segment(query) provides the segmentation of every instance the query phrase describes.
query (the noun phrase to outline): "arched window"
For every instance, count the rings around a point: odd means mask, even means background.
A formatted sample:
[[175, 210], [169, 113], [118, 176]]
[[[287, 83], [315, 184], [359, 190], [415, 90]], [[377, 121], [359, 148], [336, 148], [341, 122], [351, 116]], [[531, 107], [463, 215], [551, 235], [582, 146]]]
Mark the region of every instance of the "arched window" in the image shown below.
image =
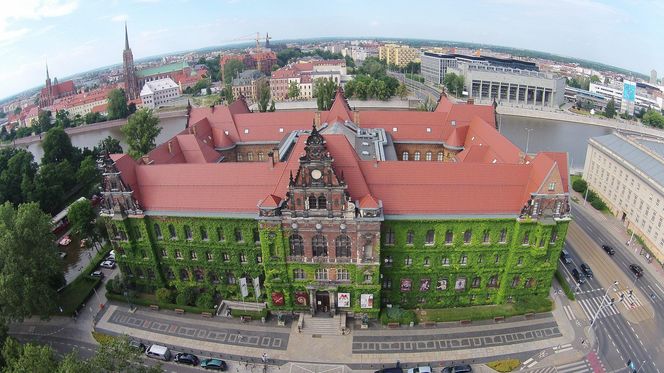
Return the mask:
[[447, 230], [445, 236], [445, 243], [448, 244], [452, 244], [453, 238], [453, 231], [451, 230]]
[[483, 233], [483, 243], [490, 243], [490, 232], [487, 228]]
[[211, 271], [208, 274], [209, 281], [214, 284], [219, 284], [219, 278], [216, 273], [215, 273]]
[[475, 288], [479, 288], [480, 286], [481, 281], [480, 277], [476, 277], [472, 279], [471, 287]]
[[405, 150], [402, 154], [402, 160], [404, 161], [408, 161], [409, 159], [409, 153], [406, 151]]
[[519, 284], [520, 280], [520, 278], [519, 276], [515, 276], [512, 281], [511, 286], [512, 288], [516, 288]]
[[322, 195], [318, 197], [318, 209], [326, 209], [327, 207], [326, 197], [323, 195]]
[[326, 239], [323, 235], [319, 234], [317, 234], [312, 238], [312, 242], [313, 256], [326, 256], [328, 255], [327, 248], [327, 243]]
[[309, 204], [309, 209], [317, 209], [317, 199], [314, 195], [310, 195], [308, 198]]
[[434, 230], [428, 230], [426, 234], [425, 240], [425, 244], [430, 245], [434, 244], [435, 237], [435, 233]]
[[154, 224], [154, 228], [155, 234], [158, 240], [162, 240], [163, 238], [161, 230], [159, 225], [158, 224]]
[[293, 256], [303, 256], [304, 254], [304, 245], [303, 240], [301, 236], [297, 234], [292, 234], [289, 239], [290, 243], [290, 255]]
[[437, 155], [437, 161], [442, 162], [444, 159], [444, 153], [442, 152], [438, 152]]
[[197, 282], [202, 282], [204, 279], [204, 273], [202, 269], [198, 268], [194, 270], [194, 277]]
[[336, 257], [351, 257], [351, 240], [349, 236], [343, 234], [336, 237], [335, 241]]
[[201, 226], [200, 229], [200, 235], [202, 240], [206, 241], [208, 240], [208, 236], [207, 229], [205, 227]]
[[176, 231], [173, 225], [171, 223], [168, 227], [170, 236], [170, 238], [174, 240], [177, 239]]
[[412, 245], [414, 241], [414, 232], [413, 230], [409, 230], [407, 233], [406, 242], [407, 244]]
[[166, 275], [167, 279], [171, 280], [175, 279], [175, 275], [172, 269], [168, 268], [166, 271]]
[[414, 154], [414, 159], [415, 161], [419, 161], [420, 159], [420, 154], [422, 154], [418, 151], [417, 150]]
[[498, 285], [498, 276], [497, 276], [493, 275], [495, 276], [490, 277], [488, 284], [488, 287], [497, 287]]
[[464, 242], [465, 244], [469, 244], [471, 240], [472, 236], [472, 231], [470, 230], [466, 230], [464, 233]]
[[187, 240], [192, 240], [193, 238], [192, 232], [190, 227], [187, 225], [185, 225], [184, 228], [185, 236]]
[[431, 161], [432, 159], [432, 153], [431, 151], [427, 151], [425, 154], [425, 160], [427, 161]]
[[179, 272], [180, 274], [180, 279], [183, 281], [185, 281], [189, 280], [189, 275], [187, 270], [183, 268], [181, 268]]
[[534, 278], [529, 278], [525, 285], [526, 288], [532, 288], [536, 287], [537, 283], [537, 280]]

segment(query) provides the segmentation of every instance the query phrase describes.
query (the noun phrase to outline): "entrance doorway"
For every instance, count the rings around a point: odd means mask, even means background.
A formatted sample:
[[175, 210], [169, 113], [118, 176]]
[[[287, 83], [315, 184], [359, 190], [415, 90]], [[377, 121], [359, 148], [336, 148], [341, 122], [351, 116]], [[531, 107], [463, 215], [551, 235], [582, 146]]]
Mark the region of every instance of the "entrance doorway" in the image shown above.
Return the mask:
[[329, 292], [325, 291], [317, 291], [316, 294], [316, 312], [320, 312], [324, 313], [329, 312], [330, 306], [330, 297]]

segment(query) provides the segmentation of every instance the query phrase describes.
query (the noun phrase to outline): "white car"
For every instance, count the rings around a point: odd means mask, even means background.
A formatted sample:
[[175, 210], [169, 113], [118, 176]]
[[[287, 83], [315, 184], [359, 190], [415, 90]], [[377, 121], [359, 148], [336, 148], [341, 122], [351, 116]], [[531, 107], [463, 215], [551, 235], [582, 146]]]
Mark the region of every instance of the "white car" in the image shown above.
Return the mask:
[[429, 366], [419, 366], [421, 367], [412, 368], [407, 371], [409, 373], [431, 373], [432, 371], [431, 367]]
[[104, 268], [111, 269], [115, 268], [115, 263], [114, 261], [106, 260], [107, 261], [103, 261], [100, 265], [100, 267]]

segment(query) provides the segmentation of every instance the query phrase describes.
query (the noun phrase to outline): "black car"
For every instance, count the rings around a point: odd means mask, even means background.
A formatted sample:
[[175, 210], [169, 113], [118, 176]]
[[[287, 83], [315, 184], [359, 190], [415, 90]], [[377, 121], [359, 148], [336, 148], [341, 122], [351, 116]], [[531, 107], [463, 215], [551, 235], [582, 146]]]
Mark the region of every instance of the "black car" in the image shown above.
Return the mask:
[[615, 253], [615, 251], [613, 247], [606, 245], [601, 245], [602, 249], [609, 255], [614, 255]]
[[384, 368], [380, 370], [373, 372], [376, 373], [403, 373], [403, 369], [400, 367], [394, 367], [390, 368]]
[[582, 284], [585, 283], [585, 279], [575, 267], [573, 270], [572, 268], [572, 275], [574, 279], [578, 284]]
[[635, 277], [639, 277], [643, 276], [643, 270], [641, 266], [634, 264], [630, 264], [629, 269], [637, 276]]
[[443, 368], [441, 372], [442, 373], [468, 373], [472, 372], [472, 367], [469, 365], [456, 365], [454, 366], [448, 366]]
[[147, 346], [141, 342], [137, 340], [130, 340], [129, 343], [130, 347], [134, 348], [134, 349], [138, 350], [142, 353], [146, 352]]
[[200, 363], [198, 357], [192, 354], [186, 353], [177, 353], [175, 356], [174, 361], [178, 363], [196, 366]]
[[582, 272], [588, 278], [593, 278], [593, 273], [591, 269], [587, 264], [583, 263], [582, 263], [580, 267]]
[[560, 257], [564, 264], [568, 264], [572, 263], [572, 261], [571, 256], [567, 250], [563, 249], [561, 252]]

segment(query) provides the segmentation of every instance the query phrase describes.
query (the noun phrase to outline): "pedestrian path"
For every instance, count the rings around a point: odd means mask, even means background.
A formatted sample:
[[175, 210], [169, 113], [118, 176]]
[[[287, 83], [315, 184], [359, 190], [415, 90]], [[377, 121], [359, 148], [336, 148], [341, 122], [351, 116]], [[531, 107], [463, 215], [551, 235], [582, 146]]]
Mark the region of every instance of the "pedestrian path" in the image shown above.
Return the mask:
[[[580, 304], [583, 311], [588, 320], [592, 322], [592, 320], [602, 303], [602, 296], [584, 299], [579, 299], [578, 302]], [[619, 312], [615, 305], [611, 305], [609, 306], [605, 306], [604, 308], [597, 316], [598, 319], [610, 316], [619, 314]], [[607, 303], [605, 300], [605, 304]]]
[[564, 305], [563, 308], [565, 314], [568, 320], [572, 321], [577, 319], [576, 316], [573, 311], [571, 306], [569, 305]]
[[584, 359], [584, 360], [567, 364], [556, 366], [551, 366], [538, 368], [534, 369], [526, 370], [527, 373], [593, 373], [593, 369], [590, 364], [588, 360]]
[[617, 293], [618, 299], [620, 299], [620, 303], [627, 309], [634, 309], [643, 305], [636, 295], [632, 291], [628, 290], [623, 290]]

